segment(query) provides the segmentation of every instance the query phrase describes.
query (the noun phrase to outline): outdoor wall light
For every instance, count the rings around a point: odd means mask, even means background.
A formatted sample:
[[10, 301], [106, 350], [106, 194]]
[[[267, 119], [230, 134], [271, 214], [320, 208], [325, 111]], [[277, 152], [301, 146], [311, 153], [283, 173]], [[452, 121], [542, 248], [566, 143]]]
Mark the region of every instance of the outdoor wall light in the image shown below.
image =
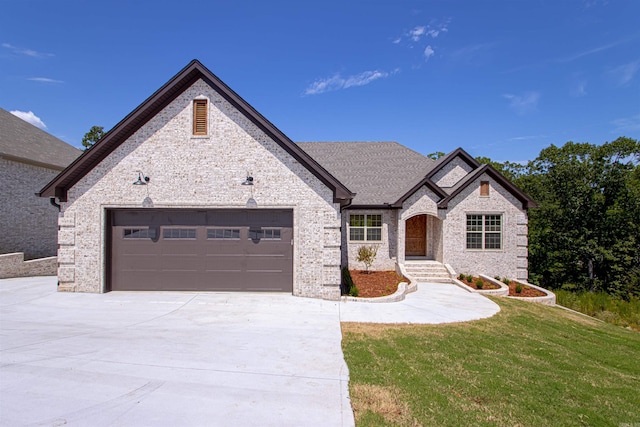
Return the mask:
[[134, 182], [133, 185], [147, 185], [147, 184], [150, 180], [150, 178], [142, 173], [141, 171], [138, 171], [139, 176], [138, 177], [137, 181]]
[[252, 177], [250, 173], [247, 173], [247, 175], [246, 179], [242, 184], [242, 185], [246, 185], [253, 186], [254, 184], [254, 180], [253, 175]]

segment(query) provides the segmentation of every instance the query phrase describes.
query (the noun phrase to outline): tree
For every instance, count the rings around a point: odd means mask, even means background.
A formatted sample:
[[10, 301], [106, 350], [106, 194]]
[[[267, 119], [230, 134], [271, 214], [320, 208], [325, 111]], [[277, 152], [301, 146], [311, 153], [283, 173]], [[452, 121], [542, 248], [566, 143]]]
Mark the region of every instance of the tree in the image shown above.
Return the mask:
[[82, 140], [82, 145], [86, 148], [84, 149], [89, 149], [94, 144], [104, 135], [103, 126], [92, 126], [90, 130], [85, 134]]
[[576, 290], [603, 291], [623, 297], [640, 296], [640, 227], [638, 219], [640, 215], [640, 145], [637, 140], [621, 137], [614, 141], [598, 146], [586, 143], [567, 142], [563, 147], [551, 146], [542, 150], [537, 158], [529, 162], [525, 173], [516, 178], [515, 183], [539, 203], [529, 214], [529, 250], [530, 274], [533, 281], [550, 288], [563, 287]]
[[445, 156], [445, 153], [440, 151], [436, 151], [438, 152], [434, 152], [427, 155], [427, 157], [431, 158], [433, 160], [437, 160], [440, 158]]
[[377, 255], [377, 247], [373, 245], [369, 246], [360, 246], [358, 250], [357, 259], [358, 262], [362, 262], [365, 266], [367, 274], [369, 273], [369, 270], [375, 259]]

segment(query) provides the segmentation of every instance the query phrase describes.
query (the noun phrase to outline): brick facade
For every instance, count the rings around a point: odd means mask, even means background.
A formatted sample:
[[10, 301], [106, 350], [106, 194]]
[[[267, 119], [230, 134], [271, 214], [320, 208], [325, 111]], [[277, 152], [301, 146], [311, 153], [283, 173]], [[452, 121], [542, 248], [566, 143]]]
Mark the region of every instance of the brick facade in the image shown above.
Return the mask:
[[[340, 235], [341, 217], [339, 205], [333, 202], [333, 192], [203, 80], [197, 80], [166, 107], [145, 124], [72, 187], [68, 190], [68, 201], [62, 204], [62, 212], [59, 219], [59, 270], [60, 290], [91, 292], [104, 292], [106, 260], [105, 247], [106, 208], [141, 208], [144, 198], [150, 198], [155, 208], [244, 208], [251, 197], [257, 202], [258, 208], [286, 208], [294, 210], [294, 276], [293, 293], [300, 296], [336, 299], [340, 297]], [[192, 136], [192, 103], [196, 98], [209, 100], [207, 136]], [[140, 170], [151, 178], [147, 186], [133, 186]], [[253, 188], [241, 185], [249, 171], [255, 179]]]
[[47, 168], [0, 158], [0, 180], [2, 187], [0, 194], [0, 217], [2, 224], [0, 235], [0, 254], [23, 252], [26, 259], [55, 256], [57, 244], [57, 220], [58, 212], [56, 208], [50, 205], [49, 200], [41, 198], [34, 194], [55, 177], [59, 171]]

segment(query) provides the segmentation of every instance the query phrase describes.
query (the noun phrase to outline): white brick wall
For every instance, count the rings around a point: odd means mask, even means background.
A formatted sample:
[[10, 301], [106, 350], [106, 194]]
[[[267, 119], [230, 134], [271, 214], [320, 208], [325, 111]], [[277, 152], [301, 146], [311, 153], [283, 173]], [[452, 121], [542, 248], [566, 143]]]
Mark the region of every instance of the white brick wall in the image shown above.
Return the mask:
[[[259, 208], [292, 208], [294, 212], [294, 295], [338, 299], [340, 278], [340, 251], [336, 249], [341, 218], [338, 204], [333, 203], [333, 192], [205, 83], [199, 80], [115, 150], [101, 163], [69, 190], [67, 203], [63, 203], [60, 232], [62, 260], [59, 271], [62, 290], [101, 292], [105, 289], [104, 277], [105, 259], [105, 209], [119, 207], [141, 207], [144, 197], [151, 197], [155, 208], [232, 208], [245, 207], [252, 191]], [[192, 101], [200, 95], [209, 99], [209, 137], [192, 137]], [[151, 178], [148, 186], [132, 186], [138, 175], [136, 170], [141, 170]], [[248, 170], [255, 179], [253, 188], [240, 185]]]
[[26, 259], [55, 256], [57, 245], [57, 227], [56, 220], [58, 213], [57, 209], [49, 203], [48, 199], [39, 197], [34, 194], [56, 176], [59, 171], [0, 158], [0, 182], [2, 186], [0, 193], [0, 253], [24, 252]]
[[458, 157], [456, 157], [449, 162], [439, 171], [432, 177], [432, 181], [437, 185], [444, 188], [448, 187], [452, 187], [469, 173], [473, 169], [468, 164]]

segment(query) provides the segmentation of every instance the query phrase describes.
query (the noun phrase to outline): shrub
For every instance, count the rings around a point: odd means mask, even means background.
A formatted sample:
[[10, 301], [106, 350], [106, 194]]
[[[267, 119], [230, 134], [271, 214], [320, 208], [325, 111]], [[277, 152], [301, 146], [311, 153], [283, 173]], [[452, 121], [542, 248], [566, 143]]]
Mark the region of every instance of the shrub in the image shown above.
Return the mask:
[[358, 250], [357, 261], [365, 264], [365, 269], [367, 273], [369, 273], [369, 269], [373, 263], [376, 257], [377, 253], [377, 247], [372, 245], [373, 246], [361, 246]]
[[466, 277], [465, 275], [461, 273], [458, 277], [458, 280], [463, 281], [464, 281]]
[[350, 290], [349, 295], [353, 297], [358, 297], [359, 293], [359, 292], [358, 288], [354, 285]]
[[469, 283], [473, 283], [473, 277], [472, 275], [468, 275], [467, 274], [466, 279]]
[[515, 287], [515, 292], [519, 294], [520, 293], [521, 293], [523, 289], [523, 285], [519, 283], [517, 283]]
[[511, 282], [508, 278], [507, 279], [506, 277], [502, 279], [502, 281], [505, 285], [509, 286]]
[[484, 283], [482, 279], [478, 278], [475, 282], [476, 288], [480, 290], [481, 289], [483, 288]]
[[351, 276], [350, 272], [348, 268], [349, 267], [343, 267], [342, 270], [342, 293], [351, 295], [353, 287], [354, 288], [356, 288]]
[[500, 276], [494, 276], [494, 279], [498, 281], [502, 281], [501, 280]]

